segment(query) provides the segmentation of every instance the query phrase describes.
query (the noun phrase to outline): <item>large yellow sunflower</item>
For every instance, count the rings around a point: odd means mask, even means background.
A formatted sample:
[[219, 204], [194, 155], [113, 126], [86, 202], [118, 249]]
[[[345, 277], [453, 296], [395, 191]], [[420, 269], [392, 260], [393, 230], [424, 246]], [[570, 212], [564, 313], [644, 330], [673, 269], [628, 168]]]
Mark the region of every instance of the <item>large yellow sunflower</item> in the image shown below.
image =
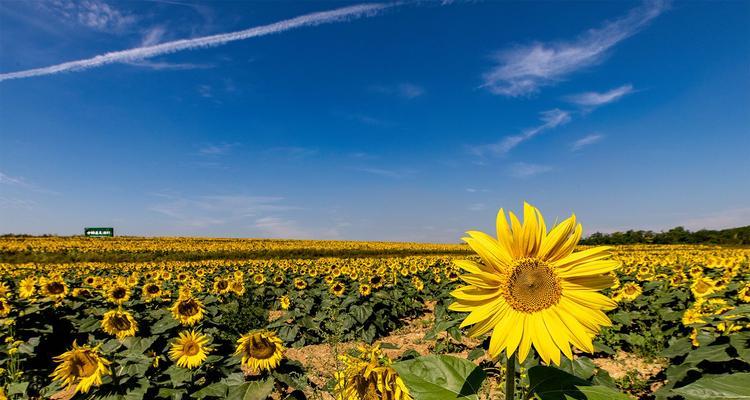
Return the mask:
[[209, 337], [193, 330], [191, 331], [184, 331], [180, 333], [178, 338], [172, 343], [169, 353], [170, 357], [178, 366], [190, 369], [197, 367], [207, 359], [207, 353], [212, 350], [208, 345]]
[[102, 326], [103, 330], [108, 334], [115, 335], [118, 339], [122, 339], [126, 337], [134, 336], [138, 329], [137, 323], [130, 312], [122, 310], [110, 310], [103, 315]]
[[75, 387], [75, 392], [87, 393], [92, 386], [98, 386], [102, 384], [102, 377], [111, 373], [108, 366], [110, 362], [101, 356], [97, 348], [92, 348], [86, 345], [79, 347], [74, 340], [72, 350], [66, 352], [54, 358], [59, 364], [50, 376], [53, 377], [53, 381], [59, 381], [68, 388]]
[[509, 358], [516, 352], [522, 362], [527, 357], [532, 344], [544, 361], [560, 364], [560, 352], [572, 359], [571, 344], [585, 351], [593, 352], [592, 337], [604, 326], [610, 326], [611, 322], [602, 311], [616, 308], [616, 302], [596, 291], [612, 286], [613, 280], [608, 273], [619, 267], [621, 263], [610, 259], [610, 247], [597, 247], [573, 252], [583, 230], [573, 215], [548, 232], [541, 213], [534, 206], [524, 203], [524, 224], [511, 212], [509, 225], [502, 208], [497, 215], [497, 239], [481, 232], [469, 231], [464, 239], [481, 258], [483, 263], [464, 260], [454, 263], [469, 273], [459, 277], [468, 284], [452, 292], [456, 300], [450, 307], [451, 311], [470, 312], [460, 327], [474, 325], [468, 332], [474, 338], [492, 331], [488, 353], [496, 358], [504, 349]]
[[277, 337], [275, 333], [270, 331], [258, 331], [245, 334], [238, 341], [238, 345], [234, 355], [241, 356], [243, 365], [256, 373], [263, 371], [269, 371], [275, 369], [280, 363], [284, 354], [284, 347], [281, 339]]
[[176, 300], [171, 309], [173, 317], [183, 325], [190, 326], [194, 325], [203, 318], [205, 310], [204, 305], [197, 299], [191, 296], [182, 296]]

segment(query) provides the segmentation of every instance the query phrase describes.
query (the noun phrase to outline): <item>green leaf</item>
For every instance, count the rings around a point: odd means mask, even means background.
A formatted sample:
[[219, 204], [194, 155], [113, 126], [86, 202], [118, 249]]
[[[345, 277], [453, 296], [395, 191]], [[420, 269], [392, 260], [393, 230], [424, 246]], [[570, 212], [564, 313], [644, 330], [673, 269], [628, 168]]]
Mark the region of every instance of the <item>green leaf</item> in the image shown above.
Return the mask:
[[154, 334], [160, 334], [165, 332], [178, 326], [180, 323], [176, 320], [170, 315], [166, 315], [161, 319], [154, 324], [151, 328], [151, 332]]
[[673, 358], [679, 356], [686, 354], [691, 351], [692, 347], [691, 342], [689, 338], [681, 338], [673, 342], [669, 347], [662, 351], [659, 355], [663, 357]]
[[172, 386], [177, 387], [183, 384], [183, 383], [192, 379], [192, 374], [190, 370], [186, 368], [179, 367], [175, 365], [171, 365], [165, 372], [166, 374], [170, 376], [170, 380], [172, 384]]
[[715, 376], [707, 375], [690, 384], [680, 388], [671, 391], [682, 396], [689, 400], [745, 400], [750, 399], [750, 373], [737, 373], [733, 374]]
[[8, 385], [8, 391], [7, 395], [10, 396], [18, 394], [26, 394], [26, 391], [29, 385], [29, 382], [15, 382]]
[[424, 400], [468, 399], [477, 399], [477, 393], [486, 377], [484, 371], [469, 361], [445, 355], [430, 355], [406, 361], [394, 363], [393, 367], [402, 379], [415, 399]]
[[588, 379], [592, 377], [596, 371], [596, 365], [587, 357], [580, 357], [573, 360], [566, 359], [565, 357], [561, 363], [560, 368], [561, 369], [578, 377], [584, 379]]
[[212, 397], [225, 398], [227, 395], [228, 387], [225, 383], [217, 382], [204, 387], [192, 394], [191, 393], [191, 398], [200, 399], [207, 397]]
[[350, 309], [351, 314], [360, 324], [364, 324], [367, 319], [372, 315], [373, 311], [372, 307], [368, 305], [360, 305], [362, 306], [353, 305]]
[[226, 399], [229, 400], [266, 400], [274, 388], [274, 381], [268, 378], [267, 380], [255, 382], [246, 382], [240, 385], [230, 387]]
[[[579, 386], [578, 389], [585, 397], [585, 399], [590, 400], [631, 400], [627, 395], [617, 391], [613, 389], [602, 386]], [[567, 396], [566, 396], [568, 398], [572, 398]]]
[[714, 362], [722, 362], [731, 360], [733, 358], [727, 353], [728, 345], [723, 345], [703, 346], [690, 352], [684, 362], [691, 362], [698, 363], [704, 360]]
[[584, 399], [585, 397], [577, 386], [586, 386], [591, 385], [586, 381], [557, 368], [546, 366], [536, 366], [528, 369], [529, 385], [529, 391], [537, 396], [542, 400], [566, 400], [569, 396], [575, 399]]

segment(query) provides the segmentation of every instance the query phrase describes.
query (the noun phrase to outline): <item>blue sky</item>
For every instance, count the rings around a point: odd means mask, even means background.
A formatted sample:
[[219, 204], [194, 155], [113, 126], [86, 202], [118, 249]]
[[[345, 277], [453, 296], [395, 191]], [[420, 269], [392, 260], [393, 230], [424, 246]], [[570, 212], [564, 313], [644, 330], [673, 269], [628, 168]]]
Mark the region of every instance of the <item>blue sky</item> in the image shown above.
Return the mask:
[[525, 200], [539, 207], [550, 222], [576, 212], [587, 233], [625, 229], [718, 228], [750, 224], [750, 2], [449, 2], [445, 3], [233, 2], [192, 3], [179, 1], [121, 2], [116, 1], [0, 2], [0, 232], [78, 234], [84, 226], [114, 226], [119, 234], [350, 239], [456, 242], [468, 228], [492, 231], [498, 207], [520, 211]]

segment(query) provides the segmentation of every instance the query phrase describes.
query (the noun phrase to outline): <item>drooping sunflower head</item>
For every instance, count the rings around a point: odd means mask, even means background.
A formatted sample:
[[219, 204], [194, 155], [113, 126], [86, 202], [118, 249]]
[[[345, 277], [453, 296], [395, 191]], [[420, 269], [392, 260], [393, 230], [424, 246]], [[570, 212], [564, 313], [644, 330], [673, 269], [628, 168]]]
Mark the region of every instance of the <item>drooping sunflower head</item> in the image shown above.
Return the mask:
[[190, 296], [181, 296], [176, 300], [171, 309], [173, 317], [183, 325], [188, 326], [194, 325], [203, 318], [205, 310], [203, 303], [194, 297]]
[[572, 358], [571, 344], [588, 352], [593, 352], [592, 338], [604, 326], [610, 326], [611, 322], [602, 311], [614, 308], [617, 303], [596, 291], [611, 287], [614, 282], [610, 272], [619, 267], [621, 262], [610, 259], [610, 247], [596, 247], [576, 252], [575, 247], [580, 239], [582, 228], [573, 215], [548, 231], [541, 213], [534, 207], [525, 203], [523, 224], [513, 213], [509, 213], [510, 222], [506, 218], [504, 210], [499, 211], [497, 221], [497, 239], [479, 231], [469, 231], [464, 239], [481, 258], [482, 263], [463, 260], [453, 262], [468, 273], [458, 276], [468, 284], [452, 292], [456, 300], [450, 307], [453, 311], [470, 312], [460, 327], [474, 325], [469, 331], [470, 336], [477, 337], [492, 331], [489, 353], [494, 358], [504, 350], [509, 357], [517, 351], [521, 361], [527, 357], [532, 345], [545, 362], [559, 364], [561, 351], [567, 358]]
[[391, 365], [391, 360], [384, 356], [379, 348], [376, 346], [371, 348], [365, 347], [359, 349], [358, 355], [341, 355], [340, 360], [345, 368], [336, 374], [336, 400], [377, 400], [381, 399], [396, 400], [412, 400], [411, 396], [403, 381]]
[[115, 336], [119, 339], [125, 339], [123, 338], [134, 336], [138, 329], [137, 323], [130, 312], [122, 310], [110, 310], [104, 314], [102, 322], [102, 328], [107, 333]]
[[241, 361], [244, 366], [254, 373], [258, 373], [275, 369], [280, 363], [283, 358], [285, 349], [281, 340], [274, 332], [268, 331], [255, 331], [243, 335], [238, 341], [238, 345], [234, 354], [241, 357]]
[[6, 298], [2, 297], [0, 297], [0, 317], [4, 317], [8, 315], [9, 314], [11, 310], [11, 306], [9, 302]]
[[53, 377], [53, 381], [59, 381], [68, 388], [75, 387], [75, 392], [87, 393], [92, 386], [98, 386], [102, 384], [102, 377], [111, 373], [108, 366], [111, 363], [99, 353], [98, 348], [93, 348], [86, 345], [79, 347], [75, 341], [71, 350], [64, 353], [54, 359], [59, 364], [50, 376]]
[[207, 353], [211, 351], [209, 344], [209, 337], [194, 330], [190, 331], [184, 331], [179, 334], [179, 338], [175, 339], [171, 346], [169, 353], [170, 358], [175, 361], [178, 366], [190, 369], [200, 366], [207, 359]]

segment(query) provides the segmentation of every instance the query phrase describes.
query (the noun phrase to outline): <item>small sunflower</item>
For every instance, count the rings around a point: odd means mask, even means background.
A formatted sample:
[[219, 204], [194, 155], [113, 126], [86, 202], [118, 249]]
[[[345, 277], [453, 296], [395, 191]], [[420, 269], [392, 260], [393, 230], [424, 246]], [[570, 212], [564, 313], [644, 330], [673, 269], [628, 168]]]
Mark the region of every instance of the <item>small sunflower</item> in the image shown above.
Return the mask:
[[282, 309], [286, 310], [290, 308], [291, 302], [290, 297], [286, 295], [279, 297], [279, 302]]
[[358, 290], [360, 294], [362, 297], [366, 297], [370, 295], [372, 291], [372, 289], [370, 285], [368, 284], [364, 284], [364, 283], [359, 285]]
[[707, 296], [713, 293], [717, 290], [716, 282], [709, 278], [705, 276], [698, 276], [695, 280], [690, 286], [691, 290], [696, 298], [702, 298]]
[[126, 337], [134, 336], [138, 329], [137, 323], [130, 312], [118, 310], [111, 310], [104, 314], [102, 322], [102, 328], [107, 333], [115, 336], [119, 339], [123, 339]]
[[142, 287], [141, 292], [142, 297], [145, 301], [150, 302], [159, 299], [163, 294], [162, 288], [158, 283], [154, 282], [149, 282]]
[[333, 284], [332, 282], [329, 289], [331, 293], [338, 297], [342, 296], [344, 293], [346, 288], [344, 284], [340, 282], [334, 280]]
[[304, 279], [300, 278], [295, 278], [294, 280], [294, 284], [295, 288], [299, 290], [303, 290], [307, 288], [307, 283]]
[[354, 399], [361, 400], [377, 399], [390, 400], [413, 400], [408, 389], [393, 367], [390, 359], [384, 355], [377, 345], [371, 348], [365, 347], [360, 347], [358, 356], [342, 355], [340, 359], [344, 365], [343, 371], [336, 373], [336, 400], [350, 400]]
[[60, 301], [67, 295], [68, 291], [68, 287], [66, 283], [60, 278], [55, 278], [53, 279], [45, 279], [41, 286], [42, 288], [42, 294], [46, 297], [55, 301]]
[[279, 365], [284, 355], [284, 347], [281, 339], [277, 337], [275, 333], [270, 331], [255, 331], [243, 335], [238, 341], [238, 345], [234, 354], [241, 357], [241, 363], [255, 373], [273, 370]]
[[110, 362], [101, 355], [97, 347], [93, 348], [87, 345], [79, 346], [74, 340], [72, 349], [54, 358], [55, 362], [60, 363], [51, 375], [54, 381], [59, 381], [68, 388], [75, 388], [75, 392], [87, 393], [92, 386], [98, 386], [102, 384], [102, 377], [111, 374], [109, 367]]
[[222, 295], [227, 293], [230, 292], [230, 281], [224, 278], [217, 278], [214, 280], [213, 287], [213, 293], [218, 295]]
[[191, 296], [182, 296], [176, 300], [171, 309], [173, 317], [183, 325], [188, 326], [194, 325], [203, 318], [205, 310], [204, 305], [197, 299]]
[[129, 287], [124, 284], [118, 283], [114, 283], [107, 289], [105, 293], [107, 300], [115, 304], [120, 305], [129, 300], [131, 295]]
[[190, 369], [196, 368], [205, 361], [207, 357], [207, 353], [211, 351], [211, 347], [207, 345], [209, 341], [209, 337], [193, 330], [191, 331], [184, 331], [179, 334], [179, 338], [175, 339], [171, 346], [169, 353], [170, 358], [175, 361], [178, 366]]
[[4, 317], [8, 315], [12, 309], [10, 304], [6, 298], [2, 297], [0, 297], [0, 317]]
[[747, 283], [738, 293], [738, 299], [742, 301], [743, 302], [750, 303], [750, 283]]
[[630, 302], [636, 299], [642, 293], [642, 289], [637, 283], [629, 282], [625, 284], [616, 292], [613, 297], [617, 301]]
[[264, 275], [259, 273], [254, 275], [253, 280], [256, 285], [261, 285], [266, 282], [265, 281], [266, 279]]
[[382, 287], [384, 283], [384, 280], [382, 276], [378, 275], [374, 275], [369, 278], [369, 285], [374, 289], [378, 289]]
[[36, 292], [36, 286], [37, 280], [34, 276], [29, 276], [20, 281], [19, 288], [19, 296], [24, 299], [28, 299], [33, 297]]
[[244, 280], [240, 279], [234, 279], [231, 283], [230, 285], [230, 289], [235, 295], [240, 296], [244, 295], [246, 289], [245, 288]]

